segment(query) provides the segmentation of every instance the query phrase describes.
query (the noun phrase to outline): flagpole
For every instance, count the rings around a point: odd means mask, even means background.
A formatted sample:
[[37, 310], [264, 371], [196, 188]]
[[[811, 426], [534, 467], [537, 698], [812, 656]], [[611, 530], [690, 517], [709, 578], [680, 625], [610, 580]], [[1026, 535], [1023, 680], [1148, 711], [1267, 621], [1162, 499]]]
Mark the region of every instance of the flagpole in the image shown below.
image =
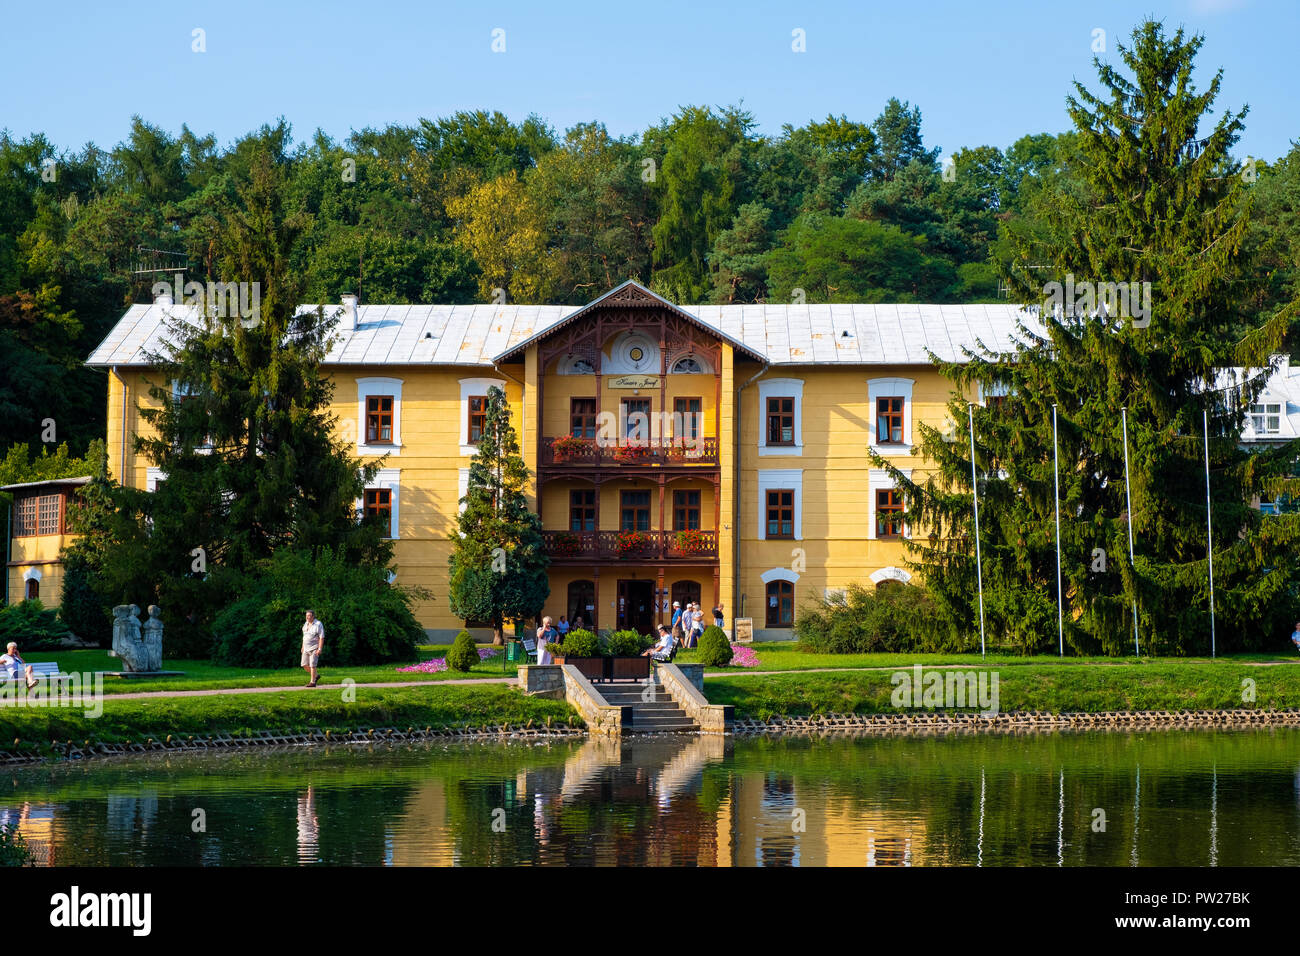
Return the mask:
[[1205, 443], [1205, 464], [1206, 486], [1207, 520], [1207, 550], [1209, 574], [1212, 649], [1212, 658], [1216, 657], [1216, 638], [1213, 571], [1211, 498], [1208, 447], [1209, 443], [1208, 434], [1208, 411], [1203, 408], [1203, 423]]
[[1059, 452], [1057, 436], [1057, 406], [1054, 402], [1052, 406], [1053, 414], [1054, 470], [1056, 532], [1056, 545], [1058, 600], [1058, 628], [1059, 656], [1063, 657], [1063, 601], [1060, 534], [1059, 483]]
[[977, 566], [977, 578], [979, 598], [981, 645], [981, 653], [982, 657], [986, 656], [984, 611], [982, 588], [982, 576], [978, 506], [978, 490], [976, 472], [973, 415], [973, 403], [968, 403], [968, 416], [970, 431], [970, 442], [972, 466], [972, 491], [974, 511], [975, 539]]
[[[1133, 574], [1136, 588], [1136, 575], [1133, 536], [1131, 494], [1129, 472], [1129, 460], [1127, 440], [1127, 428], [1126, 407], [1121, 408], [1122, 416], [1124, 451], [1128, 535], [1130, 555], [1130, 564]], [[1136, 602], [1136, 596], [1133, 597], [1132, 605], [1134, 628], [1135, 656], [1140, 656], [1140, 652], [1138, 636], [1138, 620]]]

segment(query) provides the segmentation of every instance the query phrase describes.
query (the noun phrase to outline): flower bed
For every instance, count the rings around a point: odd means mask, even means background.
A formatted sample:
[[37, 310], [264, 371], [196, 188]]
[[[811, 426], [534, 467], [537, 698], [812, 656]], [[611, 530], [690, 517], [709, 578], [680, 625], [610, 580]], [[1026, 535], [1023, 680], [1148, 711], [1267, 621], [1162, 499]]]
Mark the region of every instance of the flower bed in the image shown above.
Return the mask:
[[433, 658], [415, 665], [404, 667], [400, 667], [395, 670], [400, 673], [418, 673], [431, 674], [445, 672], [448, 668], [445, 658]]
[[742, 667], [755, 667], [759, 666], [760, 662], [753, 647], [748, 645], [733, 644], [731, 645], [733, 652], [733, 657], [729, 666]]

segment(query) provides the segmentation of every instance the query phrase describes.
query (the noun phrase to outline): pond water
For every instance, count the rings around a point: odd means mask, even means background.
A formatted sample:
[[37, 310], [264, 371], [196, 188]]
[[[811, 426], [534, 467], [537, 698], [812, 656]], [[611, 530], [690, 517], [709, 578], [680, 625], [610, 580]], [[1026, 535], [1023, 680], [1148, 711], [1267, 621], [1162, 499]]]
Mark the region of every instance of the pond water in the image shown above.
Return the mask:
[[1233, 732], [1174, 731], [805, 739], [690, 737], [507, 743], [268, 749], [216, 754], [161, 754], [7, 770], [0, 794], [0, 823], [17, 822], [41, 862], [53, 865], [672, 865], [743, 866], [830, 865], [1001, 866], [1300, 865], [1300, 728]]

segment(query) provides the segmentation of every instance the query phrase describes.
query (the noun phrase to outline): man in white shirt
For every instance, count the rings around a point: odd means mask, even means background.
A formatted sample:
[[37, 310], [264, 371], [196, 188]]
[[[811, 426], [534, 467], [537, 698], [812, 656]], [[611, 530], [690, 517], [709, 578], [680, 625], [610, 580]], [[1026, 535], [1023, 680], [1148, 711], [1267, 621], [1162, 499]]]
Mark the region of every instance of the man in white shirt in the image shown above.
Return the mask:
[[320, 653], [323, 648], [324, 632], [323, 625], [317, 620], [312, 610], [307, 610], [305, 616], [305, 622], [302, 628], [302, 647], [301, 666], [310, 673], [310, 682], [305, 686], [312, 687], [318, 686], [318, 668]]
[[659, 624], [660, 639], [657, 645], [643, 652], [641, 656], [648, 656], [658, 661], [667, 661], [671, 653], [674, 641], [671, 631], [668, 626]]

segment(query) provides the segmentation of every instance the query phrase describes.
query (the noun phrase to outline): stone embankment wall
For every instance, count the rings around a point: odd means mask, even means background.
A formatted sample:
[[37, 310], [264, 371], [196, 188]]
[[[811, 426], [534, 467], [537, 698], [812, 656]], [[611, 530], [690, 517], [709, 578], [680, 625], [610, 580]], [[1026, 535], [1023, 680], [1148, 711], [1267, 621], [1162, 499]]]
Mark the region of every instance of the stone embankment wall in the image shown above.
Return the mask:
[[736, 734], [775, 734], [796, 735], [838, 733], [899, 734], [975, 732], [1036, 732], [1078, 730], [1253, 728], [1280, 726], [1300, 726], [1300, 710], [1244, 710], [1112, 712], [1084, 713], [1010, 712], [987, 717], [976, 713], [875, 714], [835, 714], [811, 716], [786, 716], [763, 719], [745, 718], [734, 721], [732, 729]]
[[685, 713], [697, 723], [701, 733], [718, 734], [731, 730], [734, 717], [734, 706], [710, 704], [702, 693], [703, 675], [703, 665], [680, 665], [669, 663], [656, 663], [655, 668], [660, 682], [665, 690]]

